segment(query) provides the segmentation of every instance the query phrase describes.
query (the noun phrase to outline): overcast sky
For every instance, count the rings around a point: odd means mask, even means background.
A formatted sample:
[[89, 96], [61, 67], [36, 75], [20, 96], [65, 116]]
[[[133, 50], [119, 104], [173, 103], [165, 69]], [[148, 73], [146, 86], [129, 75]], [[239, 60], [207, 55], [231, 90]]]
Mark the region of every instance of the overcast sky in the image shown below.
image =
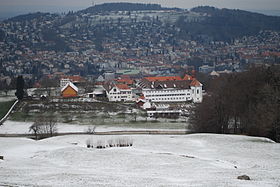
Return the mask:
[[52, 12], [62, 12], [70, 10], [79, 10], [91, 6], [93, 1], [96, 5], [97, 4], [112, 2], [128, 2], [151, 3], [156, 3], [166, 7], [190, 8], [201, 5], [207, 5], [214, 6], [220, 8], [242, 9], [245, 10], [280, 10], [280, 0], [93, 0], [95, 1], [89, 0], [0, 0], [0, 14], [5, 14], [18, 12], [19, 13], [25, 13], [37, 11]]

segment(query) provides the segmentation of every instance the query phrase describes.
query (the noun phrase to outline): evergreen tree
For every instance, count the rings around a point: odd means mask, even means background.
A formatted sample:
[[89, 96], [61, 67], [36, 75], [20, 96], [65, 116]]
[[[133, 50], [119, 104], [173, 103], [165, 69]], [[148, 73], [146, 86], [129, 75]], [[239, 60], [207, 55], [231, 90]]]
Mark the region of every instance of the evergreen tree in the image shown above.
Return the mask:
[[24, 80], [22, 76], [18, 76], [17, 79], [16, 88], [16, 92], [15, 94], [19, 100], [22, 100], [24, 96]]

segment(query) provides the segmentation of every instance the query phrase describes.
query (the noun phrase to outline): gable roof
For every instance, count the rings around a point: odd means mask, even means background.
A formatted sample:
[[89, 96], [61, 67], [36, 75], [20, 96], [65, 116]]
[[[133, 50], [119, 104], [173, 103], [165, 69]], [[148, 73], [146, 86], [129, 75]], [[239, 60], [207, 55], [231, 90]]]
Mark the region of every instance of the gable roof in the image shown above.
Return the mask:
[[130, 90], [131, 88], [126, 84], [118, 84], [110, 82], [107, 82], [107, 83], [103, 85], [104, 89], [108, 92], [112, 90], [112, 88], [116, 87], [121, 90]]
[[199, 87], [203, 85], [198, 81], [198, 80], [194, 79], [190, 84], [190, 86]]
[[128, 85], [126, 84], [115, 84], [115, 86], [119, 89], [125, 90], [129, 90], [130, 89]]
[[116, 81], [120, 83], [133, 84], [133, 80], [128, 78], [124, 79], [119, 79]]
[[77, 92], [78, 92], [78, 88], [71, 82], [69, 82], [61, 89], [61, 93], [62, 92], [69, 86]]
[[193, 80], [193, 77], [189, 75], [186, 74], [183, 79], [184, 80]]
[[179, 76], [166, 76], [162, 77], [147, 77], [143, 78], [151, 82], [154, 81], [162, 81], [177, 80], [184, 80]]
[[189, 89], [191, 85], [192, 86], [202, 86], [202, 84], [194, 78], [191, 76], [186, 74], [182, 79], [180, 76], [174, 76], [156, 77], [146, 77], [141, 80], [143, 81], [140, 81], [139, 86], [143, 88], [156, 89], [165, 89], [169, 88], [178, 89]]
[[188, 80], [193, 80], [193, 77], [189, 75], [186, 74], [183, 78], [179, 76], [169, 76], [153, 77], [147, 77], [143, 78], [146, 79], [148, 81], [173, 81]]
[[143, 81], [138, 85], [141, 86], [142, 88], [157, 89], [171, 89], [169, 88], [176, 89], [189, 89], [191, 81], [192, 80], [167, 80], [165, 81], [155, 81], [151, 82], [147, 81]]

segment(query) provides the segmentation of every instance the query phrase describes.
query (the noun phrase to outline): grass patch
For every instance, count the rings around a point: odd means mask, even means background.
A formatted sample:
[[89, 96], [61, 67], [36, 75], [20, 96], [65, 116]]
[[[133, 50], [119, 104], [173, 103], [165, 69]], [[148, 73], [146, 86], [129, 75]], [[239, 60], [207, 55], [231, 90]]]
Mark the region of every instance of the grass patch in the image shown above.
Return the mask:
[[34, 117], [34, 116], [24, 112], [15, 112], [11, 114], [10, 119], [14, 121], [32, 121]]
[[12, 106], [15, 101], [13, 100], [14, 101], [10, 101], [0, 102], [0, 119], [2, 119], [6, 114], [9, 110], [11, 106]]
[[249, 142], [262, 143], [276, 143], [272, 140], [268, 139], [253, 139], [248, 141], [251, 141]]

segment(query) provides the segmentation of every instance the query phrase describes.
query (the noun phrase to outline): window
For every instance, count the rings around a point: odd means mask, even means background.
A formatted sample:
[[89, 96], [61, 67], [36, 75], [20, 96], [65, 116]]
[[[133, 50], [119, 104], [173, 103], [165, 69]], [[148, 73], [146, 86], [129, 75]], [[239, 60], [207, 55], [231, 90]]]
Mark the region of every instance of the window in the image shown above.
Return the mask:
[[199, 94], [199, 90], [197, 88], [197, 94]]

